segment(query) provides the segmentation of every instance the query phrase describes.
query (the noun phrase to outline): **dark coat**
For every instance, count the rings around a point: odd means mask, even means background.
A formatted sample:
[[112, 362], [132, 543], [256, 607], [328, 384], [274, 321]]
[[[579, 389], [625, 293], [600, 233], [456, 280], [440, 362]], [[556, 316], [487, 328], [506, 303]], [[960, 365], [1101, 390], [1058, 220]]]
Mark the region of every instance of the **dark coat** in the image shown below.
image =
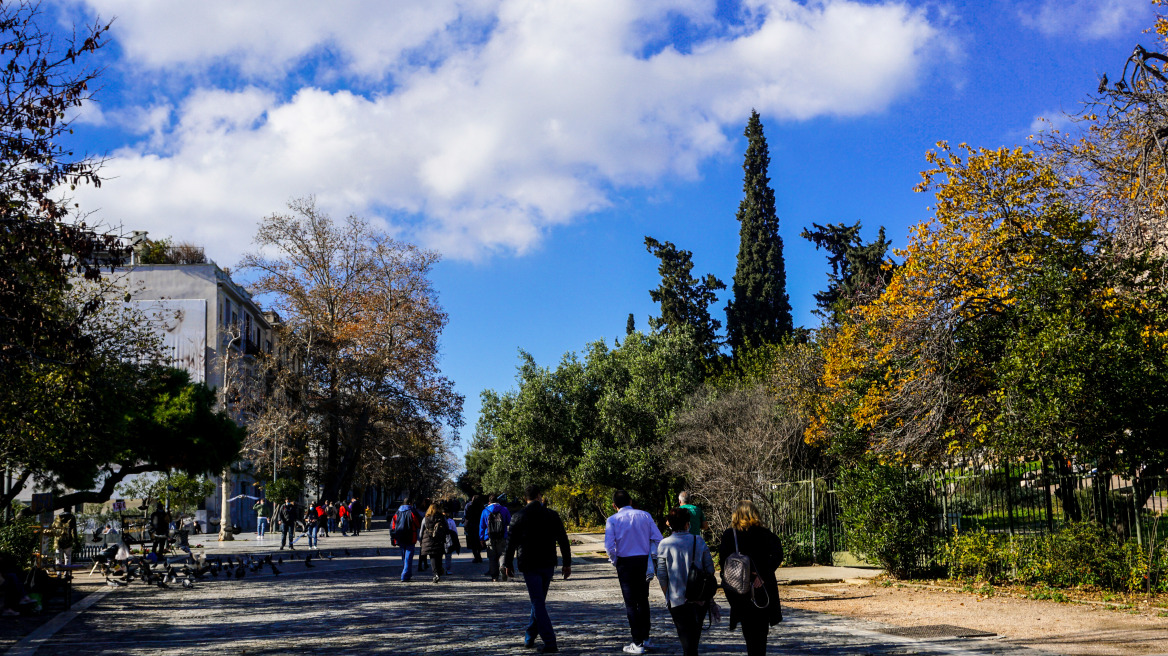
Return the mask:
[[[737, 531], [738, 551], [751, 558], [753, 568], [763, 582], [763, 587], [755, 591], [754, 602], [749, 595], [740, 595], [723, 585], [731, 609], [730, 628], [734, 628], [743, 618], [765, 620], [772, 626], [782, 620], [775, 570], [782, 564], [783, 550], [780, 540], [771, 531], [761, 526], [754, 526], [744, 531]], [[719, 561], [724, 564], [729, 556], [735, 551], [735, 537], [732, 529], [725, 529], [719, 547]], [[769, 605], [761, 609], [756, 606], [766, 604], [768, 598]]]
[[446, 535], [450, 532], [444, 515], [438, 515], [432, 518], [428, 517], [424, 518], [421, 525], [420, 534], [421, 542], [420, 553], [440, 558], [445, 554]]
[[557, 562], [556, 549], [558, 544], [563, 560], [563, 566], [571, 566], [570, 544], [561, 517], [554, 511], [537, 502], [531, 502], [513, 515], [509, 529], [504, 562], [511, 567], [513, 558], [518, 553], [518, 571], [525, 572], [554, 568]]

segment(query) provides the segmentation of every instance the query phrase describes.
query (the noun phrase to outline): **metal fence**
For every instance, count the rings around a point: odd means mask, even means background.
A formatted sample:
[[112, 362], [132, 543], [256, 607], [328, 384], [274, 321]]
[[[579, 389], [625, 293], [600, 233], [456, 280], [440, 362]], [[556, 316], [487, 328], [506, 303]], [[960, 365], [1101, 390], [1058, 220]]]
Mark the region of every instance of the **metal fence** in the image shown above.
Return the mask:
[[[1168, 540], [1168, 476], [1140, 478], [1138, 494], [1133, 494], [1132, 480], [1126, 475], [1104, 471], [1067, 468], [1060, 472], [1043, 461], [988, 464], [965, 464], [918, 471], [931, 488], [938, 514], [931, 528], [937, 544], [954, 533], [980, 529], [1003, 534], [1051, 533], [1069, 522], [1093, 521], [1107, 527], [1124, 539], [1134, 539], [1143, 544], [1149, 539]], [[783, 540], [789, 561], [831, 563], [833, 554], [848, 551], [847, 540], [840, 519], [840, 502], [833, 477], [802, 471], [785, 480], [772, 482], [770, 498], [761, 503], [770, 525]]]

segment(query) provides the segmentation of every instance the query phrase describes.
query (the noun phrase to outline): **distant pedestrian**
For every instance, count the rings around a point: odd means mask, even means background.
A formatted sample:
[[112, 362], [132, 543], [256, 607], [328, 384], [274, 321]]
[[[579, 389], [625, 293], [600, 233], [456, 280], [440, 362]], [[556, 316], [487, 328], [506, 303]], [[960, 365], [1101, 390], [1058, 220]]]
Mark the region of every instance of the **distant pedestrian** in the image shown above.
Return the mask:
[[264, 498], [256, 501], [253, 508], [257, 515], [257, 535], [258, 539], [264, 539], [273, 513], [273, 506], [271, 501]]
[[164, 509], [163, 503], [159, 502], [149, 519], [153, 539], [152, 552], [158, 555], [164, 555], [166, 548], [169, 537], [170, 525], [172, 519], [170, 513]]
[[630, 495], [624, 490], [617, 490], [613, 497], [613, 505], [618, 511], [607, 519], [605, 531], [605, 549], [611, 562], [616, 568], [632, 636], [632, 643], [623, 648], [624, 653], [641, 654], [653, 646], [649, 637], [651, 625], [649, 601], [649, 582], [653, 576], [658, 544], [662, 541], [662, 536], [653, 519], [647, 512], [632, 508]]
[[445, 553], [445, 563], [444, 570], [448, 576], [452, 571], [453, 553], [461, 553], [461, 545], [458, 538], [457, 525], [452, 514], [448, 513], [446, 519], [449, 531], [446, 538]]
[[[719, 551], [725, 593], [730, 606], [729, 628], [733, 630], [740, 621], [748, 656], [765, 656], [769, 627], [782, 621], [775, 571], [782, 563], [783, 555], [781, 542], [772, 532], [763, 526], [758, 512], [751, 501], [742, 501], [736, 506], [731, 519], [731, 526], [723, 533]], [[749, 582], [746, 593], [737, 592], [727, 580], [727, 564], [732, 555], [745, 555], [749, 560]]]
[[483, 496], [475, 494], [464, 508], [464, 533], [466, 541], [466, 546], [473, 556], [472, 563], [482, 563], [482, 545], [477, 527], [478, 518], [480, 518], [486, 502]]
[[412, 577], [412, 560], [415, 552], [419, 529], [422, 521], [421, 515], [416, 511], [407, 497], [391, 519], [390, 527], [391, 544], [400, 547], [402, 551], [402, 566], [401, 581], [409, 581]]
[[318, 547], [319, 528], [318, 515], [315, 505], [310, 504], [304, 513], [303, 520], [305, 527], [305, 534], [308, 538], [308, 546], [310, 549]]
[[338, 508], [338, 503], [329, 500], [327, 507], [327, 512], [328, 518], [327, 523], [328, 529], [328, 533], [335, 533], [337, 530], [337, 525], [339, 517]]
[[703, 510], [696, 505], [689, 503], [689, 495], [687, 491], [683, 491], [678, 494], [679, 508], [687, 511], [689, 516], [689, 532], [696, 536], [701, 536], [703, 530], [708, 529], [708, 524], [705, 519]]
[[[425, 552], [419, 552], [419, 571], [425, 571], [429, 569], [428, 556]], [[424, 497], [418, 507], [422, 509], [428, 509], [431, 504], [431, 499], [427, 497]]]
[[350, 517], [352, 517], [351, 526], [352, 534], [355, 536], [359, 535], [364, 522], [364, 510], [358, 501], [354, 496], [349, 504]]
[[688, 587], [691, 570], [712, 576], [716, 571], [710, 550], [701, 536], [692, 534], [689, 529], [692, 520], [688, 512], [682, 508], [677, 508], [669, 512], [666, 521], [673, 533], [661, 542], [658, 548], [657, 565], [657, 574], [662, 591], [676, 627], [684, 656], [697, 656], [703, 621], [710, 602], [702, 600], [691, 600]]
[[63, 566], [72, 566], [72, 555], [77, 535], [77, 521], [75, 516], [66, 508], [62, 513], [55, 518], [52, 526], [54, 538], [55, 564]]
[[366, 505], [364, 511], [363, 517], [364, 523], [364, 530], [367, 531], [371, 530], [371, 524], [373, 516], [373, 512], [372, 508], [368, 505]]
[[513, 577], [515, 568], [513, 560], [518, 553], [518, 569], [523, 575], [532, 606], [528, 625], [525, 632], [524, 647], [533, 647], [537, 633], [543, 641], [542, 653], [558, 653], [557, 641], [546, 606], [546, 599], [557, 561], [556, 550], [558, 545], [562, 560], [562, 571], [564, 579], [570, 578], [571, 570], [570, 544], [562, 520], [558, 514], [544, 506], [541, 491], [536, 485], [530, 485], [524, 490], [528, 504], [516, 513], [510, 524], [505, 554], [505, 572], [508, 577]]
[[317, 522], [318, 540], [322, 533], [325, 538], [329, 537], [327, 518], [327, 500], [319, 500], [314, 507], [314, 509], [317, 515]]
[[289, 550], [294, 550], [296, 523], [299, 515], [297, 507], [290, 497], [286, 497], [283, 503], [276, 512], [276, 516], [281, 528], [281, 543], [280, 550], [282, 550], [287, 546]]
[[438, 583], [444, 573], [443, 566], [443, 561], [446, 550], [449, 526], [439, 504], [433, 503], [429, 507], [421, 524], [420, 531], [421, 538], [420, 553], [430, 558], [433, 564], [434, 573], [433, 582]]
[[346, 504], [342, 502], [338, 502], [338, 514], [340, 522], [340, 527], [342, 535], [347, 537], [350, 526], [350, 511]]
[[488, 504], [481, 514], [479, 522], [479, 538], [485, 544], [489, 566], [487, 574], [493, 581], [500, 581], [500, 560], [504, 554], [508, 532], [508, 527], [511, 521], [511, 515], [508, 509], [498, 502], [498, 496], [492, 493], [488, 498]]

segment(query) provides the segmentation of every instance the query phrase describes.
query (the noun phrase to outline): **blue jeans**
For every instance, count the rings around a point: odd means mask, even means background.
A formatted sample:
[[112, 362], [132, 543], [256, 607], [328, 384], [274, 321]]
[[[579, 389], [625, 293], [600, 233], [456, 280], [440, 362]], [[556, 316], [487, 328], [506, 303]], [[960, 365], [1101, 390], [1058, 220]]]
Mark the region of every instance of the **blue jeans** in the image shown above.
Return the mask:
[[347, 535], [349, 524], [349, 517], [341, 517], [340, 520], [341, 529], [342, 535], [348, 536]]
[[336, 518], [329, 518], [327, 525], [327, 533], [331, 533], [336, 532]]
[[402, 554], [402, 566], [401, 581], [408, 581], [412, 576], [412, 562], [416, 549], [416, 545], [401, 546]]
[[257, 521], [257, 532], [259, 537], [264, 537], [268, 527], [268, 518], [264, 517], [259, 517]]
[[551, 581], [554, 574], [554, 568], [546, 568], [522, 573], [525, 581], [531, 602], [530, 620], [525, 632], [525, 639], [528, 643], [534, 640], [537, 633], [543, 640], [545, 646], [556, 646], [556, 640], [551, 622], [546, 607], [546, 599]]
[[453, 555], [451, 551], [445, 554], [445, 565], [444, 569], [446, 574], [451, 574], [452, 559]]
[[306, 532], [308, 539], [308, 544], [309, 548], [317, 547], [318, 545], [319, 530], [320, 530], [319, 526], [314, 525], [307, 528]]

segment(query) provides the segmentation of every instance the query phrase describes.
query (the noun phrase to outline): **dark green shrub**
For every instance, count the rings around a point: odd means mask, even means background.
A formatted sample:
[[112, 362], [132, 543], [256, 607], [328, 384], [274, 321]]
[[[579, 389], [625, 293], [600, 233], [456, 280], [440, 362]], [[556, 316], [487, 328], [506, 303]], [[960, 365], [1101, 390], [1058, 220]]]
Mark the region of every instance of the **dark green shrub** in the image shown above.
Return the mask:
[[34, 518], [19, 518], [0, 526], [0, 554], [5, 560], [10, 558], [13, 564], [18, 567], [26, 567], [31, 563], [33, 554], [39, 546], [39, 535], [37, 531], [39, 524]]
[[287, 478], [279, 478], [266, 484], [264, 488], [264, 495], [266, 499], [277, 505], [283, 502], [284, 498], [291, 498], [295, 503], [299, 501], [300, 495], [304, 485], [299, 481]]
[[841, 509], [840, 518], [846, 534], [849, 547], [875, 562], [897, 577], [906, 577], [921, 569], [925, 562], [931, 540], [930, 527], [939, 514], [926, 481], [914, 470], [867, 460], [842, 470], [837, 488]]

